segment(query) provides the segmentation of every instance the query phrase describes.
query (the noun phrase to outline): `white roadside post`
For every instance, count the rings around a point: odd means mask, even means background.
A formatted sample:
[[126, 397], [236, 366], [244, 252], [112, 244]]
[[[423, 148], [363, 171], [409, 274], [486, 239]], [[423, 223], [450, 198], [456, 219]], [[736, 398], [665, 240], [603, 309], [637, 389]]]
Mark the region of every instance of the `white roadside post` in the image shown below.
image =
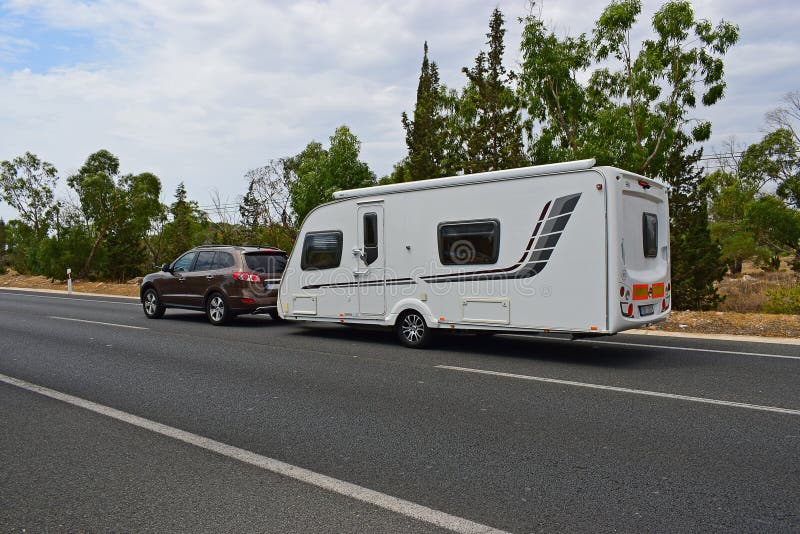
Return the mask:
[[72, 295], [72, 285], [71, 272], [71, 268], [67, 268], [67, 274], [68, 278], [67, 283], [68, 294]]

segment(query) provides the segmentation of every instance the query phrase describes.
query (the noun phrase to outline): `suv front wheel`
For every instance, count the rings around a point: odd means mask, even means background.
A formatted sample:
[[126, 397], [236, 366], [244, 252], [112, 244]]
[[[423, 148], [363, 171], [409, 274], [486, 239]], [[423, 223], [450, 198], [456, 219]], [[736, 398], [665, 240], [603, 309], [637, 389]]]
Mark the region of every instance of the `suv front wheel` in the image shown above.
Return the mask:
[[232, 314], [223, 296], [219, 293], [212, 293], [208, 298], [206, 304], [206, 313], [209, 320], [213, 325], [217, 326], [226, 324], [231, 319]]
[[157, 292], [152, 288], [148, 288], [145, 292], [142, 299], [143, 310], [147, 318], [156, 319], [163, 317], [166, 309], [164, 305], [160, 303]]

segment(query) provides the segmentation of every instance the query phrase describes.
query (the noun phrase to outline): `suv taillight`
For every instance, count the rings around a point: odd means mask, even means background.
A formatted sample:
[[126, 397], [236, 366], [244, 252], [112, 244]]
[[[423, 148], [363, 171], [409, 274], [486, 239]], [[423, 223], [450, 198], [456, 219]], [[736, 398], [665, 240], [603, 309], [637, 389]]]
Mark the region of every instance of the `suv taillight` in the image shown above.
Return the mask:
[[258, 274], [245, 272], [234, 272], [233, 277], [237, 280], [248, 282], [262, 283], [262, 281]]

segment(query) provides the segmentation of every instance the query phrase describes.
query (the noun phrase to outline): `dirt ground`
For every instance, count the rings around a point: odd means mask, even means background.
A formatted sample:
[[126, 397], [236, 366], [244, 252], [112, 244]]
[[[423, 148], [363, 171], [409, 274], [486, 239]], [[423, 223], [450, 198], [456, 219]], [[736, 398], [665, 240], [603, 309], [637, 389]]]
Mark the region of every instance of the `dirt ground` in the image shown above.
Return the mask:
[[[677, 332], [780, 337], [800, 337], [800, 315], [777, 315], [758, 313], [745, 313], [726, 311], [697, 312], [691, 311], [674, 311], [667, 322], [648, 328], [652, 330], [673, 331]], [[138, 296], [140, 279], [136, 278], [124, 284], [103, 282], [89, 282], [81, 281], [73, 283], [73, 291], [111, 295]], [[33, 276], [21, 275], [10, 269], [6, 274], [0, 276], [0, 287], [12, 287], [67, 290], [66, 282], [61, 281], [53, 281], [42, 276]]]
[[[33, 276], [20, 274], [9, 268], [7, 273], [0, 276], [0, 287], [11, 287], [41, 289], [68, 290], [66, 281], [62, 281], [52, 280], [43, 276]], [[136, 278], [124, 284], [104, 282], [77, 281], [73, 282], [73, 291], [110, 295], [127, 296], [138, 296], [140, 279]]]

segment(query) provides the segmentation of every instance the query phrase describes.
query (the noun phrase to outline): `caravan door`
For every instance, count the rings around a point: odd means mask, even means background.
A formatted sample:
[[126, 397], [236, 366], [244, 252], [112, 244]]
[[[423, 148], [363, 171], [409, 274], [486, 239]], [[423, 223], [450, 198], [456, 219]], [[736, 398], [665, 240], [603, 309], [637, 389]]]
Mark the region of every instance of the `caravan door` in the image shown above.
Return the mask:
[[356, 258], [355, 278], [358, 283], [359, 317], [366, 318], [385, 315], [385, 262], [386, 252], [384, 240], [384, 220], [383, 205], [379, 203], [359, 205], [357, 214], [358, 242], [361, 253]]

